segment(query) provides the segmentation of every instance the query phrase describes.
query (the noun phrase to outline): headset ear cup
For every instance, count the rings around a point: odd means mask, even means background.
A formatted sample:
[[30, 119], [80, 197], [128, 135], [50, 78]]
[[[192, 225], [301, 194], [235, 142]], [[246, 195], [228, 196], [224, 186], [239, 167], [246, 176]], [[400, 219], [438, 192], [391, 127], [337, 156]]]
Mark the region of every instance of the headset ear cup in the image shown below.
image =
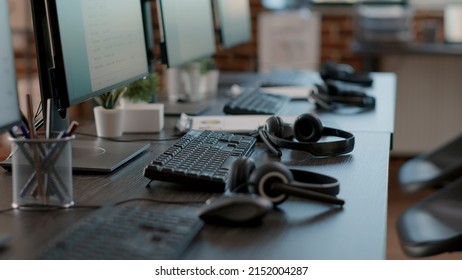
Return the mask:
[[322, 137], [322, 133], [323, 129], [322, 123], [316, 115], [307, 113], [298, 116], [294, 123], [293, 130], [294, 136], [298, 141], [303, 142], [316, 142]]
[[277, 116], [272, 116], [268, 118], [265, 123], [264, 128], [268, 133], [273, 133], [271, 134], [277, 135], [279, 134], [280, 124], [279, 126], [280, 120], [281, 119]]
[[293, 137], [293, 132], [291, 126], [288, 124], [283, 122], [283, 120], [278, 116], [272, 116], [266, 120], [265, 126], [265, 130], [269, 133], [271, 133], [276, 136], [284, 139], [288, 139]]
[[231, 192], [235, 192], [244, 193], [249, 192], [248, 187], [248, 178], [255, 168], [255, 162], [250, 158], [243, 157], [237, 159], [232, 165], [229, 172], [228, 189]]
[[288, 196], [287, 194], [279, 192], [275, 192], [272, 188], [272, 184], [277, 182], [278, 183], [290, 184], [293, 180], [293, 176], [289, 169], [280, 163], [276, 162], [267, 163], [256, 169], [250, 174], [248, 182], [249, 184], [249, 191], [252, 193], [257, 194], [270, 200], [275, 204], [279, 204], [286, 200]]

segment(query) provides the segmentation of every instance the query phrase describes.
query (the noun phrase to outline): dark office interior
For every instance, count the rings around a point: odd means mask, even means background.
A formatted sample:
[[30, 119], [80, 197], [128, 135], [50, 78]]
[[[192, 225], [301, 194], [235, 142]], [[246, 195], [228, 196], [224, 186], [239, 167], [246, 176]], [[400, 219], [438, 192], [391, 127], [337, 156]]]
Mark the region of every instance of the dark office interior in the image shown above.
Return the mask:
[[[411, 39], [395, 44], [385, 43], [381, 45], [382, 49], [369, 48], [365, 45], [358, 44], [357, 6], [350, 3], [331, 3], [349, 1], [303, 1], [294, 7], [280, 9], [285, 11], [304, 10], [316, 14], [320, 18], [317, 67], [328, 61], [349, 65], [359, 72], [365, 71], [396, 74], [396, 102], [392, 148], [389, 153], [385, 259], [392, 260], [417, 259], [462, 259], [462, 252], [445, 252], [430, 256], [418, 257], [410, 256], [403, 251], [397, 232], [397, 225], [400, 215], [410, 207], [441, 190], [447, 182], [440, 182], [434, 186], [417, 191], [406, 192], [399, 181], [399, 174], [404, 164], [414, 157], [423, 153], [435, 150], [461, 135], [462, 131], [459, 120], [462, 116], [459, 107], [462, 101], [462, 82], [460, 78], [462, 67], [462, 37], [460, 42], [447, 42], [444, 17], [445, 1], [428, 0], [423, 4], [418, 1], [407, 1], [403, 4], [398, 1], [379, 1], [389, 5], [404, 5], [412, 10], [410, 29]], [[40, 93], [38, 78], [37, 53], [35, 44], [29, 0], [9, 0], [9, 6], [16, 72], [21, 110], [25, 108], [24, 93], [32, 93], [32, 99], [39, 103]], [[265, 1], [250, 0], [252, 31], [252, 37], [249, 42], [230, 48], [217, 47], [216, 52], [212, 57], [215, 67], [221, 72], [259, 72], [259, 31], [258, 17], [264, 13], [278, 13], [264, 6]], [[152, 64], [155, 72], [158, 76], [159, 88], [156, 99], [161, 101], [167, 99], [166, 65], [159, 62], [161, 55], [158, 6], [152, 5], [154, 44], [152, 52], [156, 62]], [[68, 110], [71, 119], [76, 119], [83, 125], [93, 122], [93, 111], [94, 101], [90, 100], [74, 106]], [[6, 159], [11, 151], [7, 132], [0, 135], [0, 160]], [[409, 49], [400, 47], [410, 42], [418, 47]], [[99, 183], [109, 184], [105, 178], [100, 178]], [[83, 195], [80, 190], [79, 196], [87, 198], [92, 195]], [[456, 151], [452, 160], [458, 160]], [[298, 1], [286, 1], [293, 4]], [[461, 251], [460, 245], [455, 251]], [[457, 180], [456, 174], [452, 180]], [[427, 45], [434, 46], [427, 49]]]

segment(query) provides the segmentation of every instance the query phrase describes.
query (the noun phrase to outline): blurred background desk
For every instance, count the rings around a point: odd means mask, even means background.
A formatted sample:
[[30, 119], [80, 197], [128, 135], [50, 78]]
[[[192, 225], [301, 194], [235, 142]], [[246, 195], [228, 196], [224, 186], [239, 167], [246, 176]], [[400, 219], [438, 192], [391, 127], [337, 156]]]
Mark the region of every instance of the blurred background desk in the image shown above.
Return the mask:
[[362, 42], [355, 40], [351, 43], [351, 48], [353, 52], [360, 54], [364, 56], [364, 61], [365, 69], [372, 71], [378, 71], [380, 67], [379, 62], [380, 57], [386, 55], [455, 55], [459, 56], [462, 55], [462, 44], [450, 44], [435, 42], [419, 42], [397, 43], [378, 43]]
[[460, 91], [462, 84], [460, 69], [462, 69], [462, 45], [458, 44], [430, 43], [423, 43], [417, 42], [398, 45], [385, 45], [380, 46], [355, 42], [352, 46], [352, 50], [363, 56], [374, 65], [370, 67], [386, 71], [394, 72], [398, 78], [397, 87], [395, 140], [394, 145], [394, 154], [407, 156], [416, 154], [436, 148], [461, 134], [462, 130], [460, 123], [462, 116], [460, 105], [462, 101], [462, 95]]
[[[292, 101], [290, 105], [290, 110], [286, 110], [288, 115], [298, 115], [309, 112], [315, 113], [319, 115], [325, 126], [333, 126], [341, 129], [353, 131], [376, 132], [385, 132], [390, 133], [393, 137], [395, 122], [395, 111], [397, 76], [393, 73], [388, 72], [386, 73], [372, 73], [374, 81], [372, 87], [365, 87], [360, 90], [362, 90], [376, 99], [376, 109], [358, 114], [349, 114], [335, 113], [316, 110], [316, 107], [305, 100]], [[262, 74], [247, 72], [227, 72], [220, 74], [221, 93], [226, 94], [232, 84], [245, 85], [255, 85], [258, 81], [262, 79]], [[208, 111], [204, 111], [204, 115], [222, 114], [222, 107], [218, 104], [213, 104]], [[306, 71], [306, 73], [314, 83], [321, 83], [321, 78], [317, 72]]]

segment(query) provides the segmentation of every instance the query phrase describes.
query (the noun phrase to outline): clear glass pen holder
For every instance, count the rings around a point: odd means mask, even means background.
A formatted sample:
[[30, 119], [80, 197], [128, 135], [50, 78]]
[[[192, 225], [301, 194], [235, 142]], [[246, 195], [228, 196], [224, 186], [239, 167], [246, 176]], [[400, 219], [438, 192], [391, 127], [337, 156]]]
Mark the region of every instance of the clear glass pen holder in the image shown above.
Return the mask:
[[16, 208], [30, 206], [52, 206], [69, 207], [73, 205], [72, 164], [72, 150], [71, 143], [75, 136], [67, 137], [44, 139], [27, 139], [11, 138], [13, 152], [12, 159], [13, 195], [12, 207]]

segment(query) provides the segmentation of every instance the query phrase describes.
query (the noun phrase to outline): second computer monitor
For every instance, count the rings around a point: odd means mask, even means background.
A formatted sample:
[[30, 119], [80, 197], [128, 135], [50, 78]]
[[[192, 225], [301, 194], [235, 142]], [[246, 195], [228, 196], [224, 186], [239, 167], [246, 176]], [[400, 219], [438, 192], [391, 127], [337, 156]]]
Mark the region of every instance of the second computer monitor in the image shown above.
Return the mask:
[[214, 34], [212, 9], [210, 0], [158, 0], [158, 10], [160, 14], [159, 20], [161, 28], [161, 45], [163, 62], [170, 67], [176, 67], [198, 59], [213, 55], [215, 52], [215, 39]]
[[223, 48], [230, 48], [250, 41], [252, 37], [251, 18], [249, 0], [213, 0], [216, 23], [220, 36], [220, 43]]

